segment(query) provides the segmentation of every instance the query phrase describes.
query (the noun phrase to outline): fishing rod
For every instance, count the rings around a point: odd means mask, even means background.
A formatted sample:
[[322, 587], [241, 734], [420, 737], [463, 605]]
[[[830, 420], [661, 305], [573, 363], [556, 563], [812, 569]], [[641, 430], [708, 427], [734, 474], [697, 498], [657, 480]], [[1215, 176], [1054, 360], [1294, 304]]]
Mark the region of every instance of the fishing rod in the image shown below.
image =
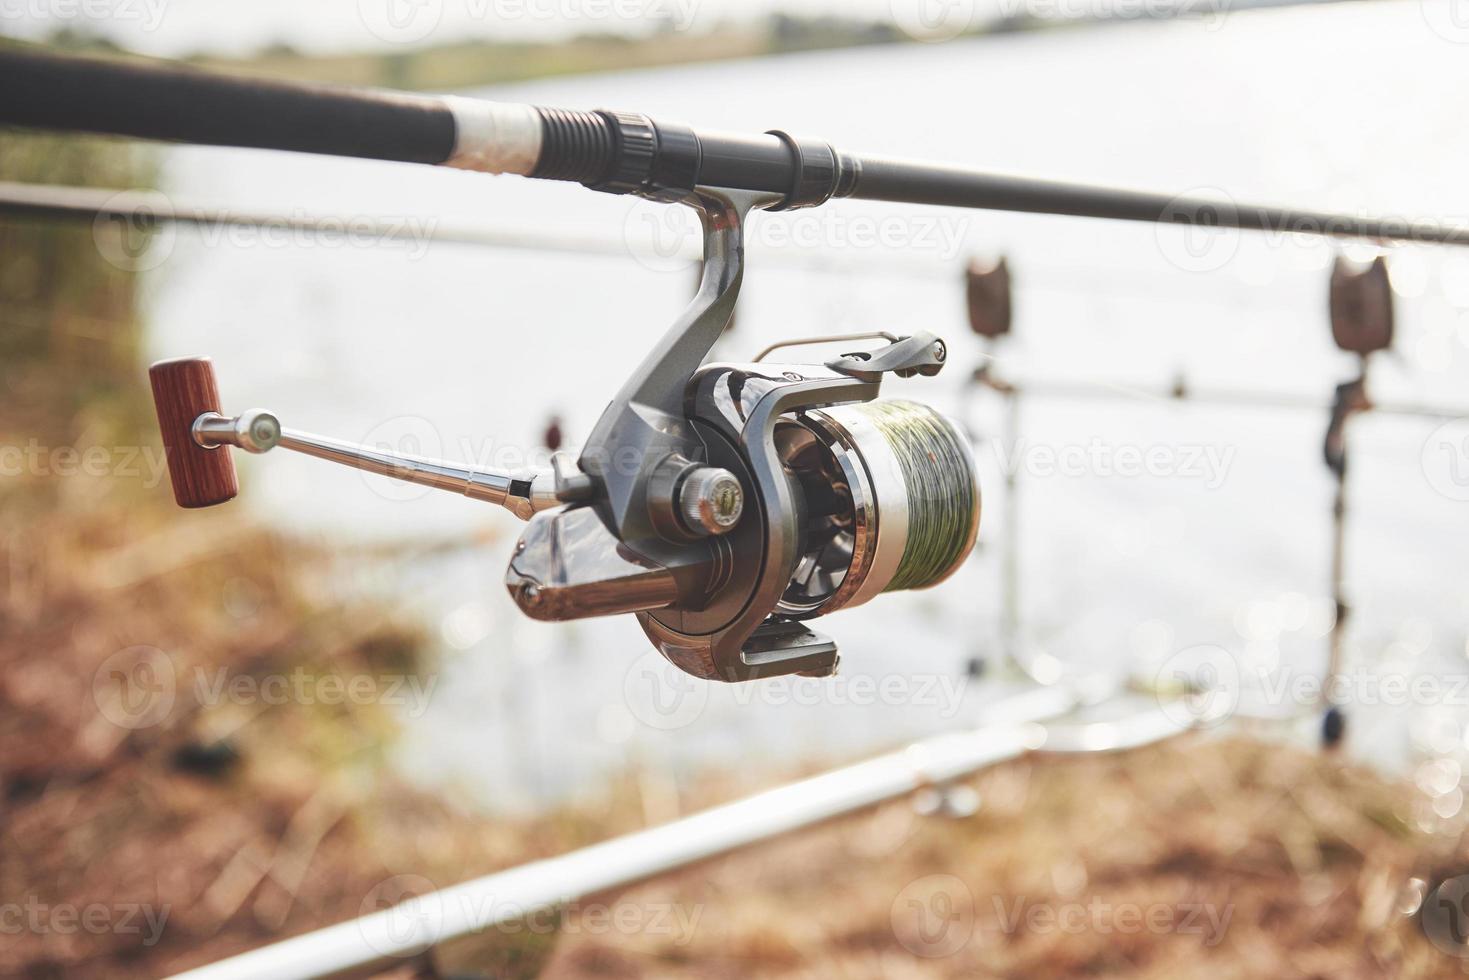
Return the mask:
[[[550, 468], [510, 470], [415, 457], [290, 429], [263, 408], [226, 416], [211, 362], [201, 356], [158, 362], [149, 371], [175, 497], [185, 507], [215, 506], [239, 491], [229, 448], [260, 454], [281, 448], [502, 506], [527, 522], [505, 575], [512, 599], [531, 618], [553, 620], [631, 613], [669, 662], [700, 678], [735, 682], [782, 674], [827, 675], [837, 670], [837, 643], [806, 623], [888, 592], [935, 586], [953, 574], [973, 549], [980, 518], [980, 491], [972, 448], [959, 427], [924, 403], [879, 398], [886, 377], [929, 377], [944, 369], [949, 349], [933, 334], [875, 331], [840, 343], [881, 342], [816, 361], [705, 363], [732, 316], [743, 278], [746, 222], [751, 211], [812, 207], [838, 197], [1469, 244], [1469, 234], [1434, 224], [1236, 206], [993, 175], [947, 166], [861, 157], [779, 131], [752, 136], [711, 133], [626, 112], [551, 109], [471, 99], [343, 89], [212, 75], [174, 66], [11, 52], [0, 54], [0, 124], [423, 163], [561, 181], [688, 206], [701, 217], [704, 265], [698, 295], [612, 398], [577, 459], [559, 453]], [[824, 342], [816, 337], [787, 341], [783, 350]]]
[[814, 206], [839, 198], [1347, 237], [1469, 245], [1469, 229], [1453, 223], [1253, 205], [990, 173], [958, 166], [855, 154], [778, 130], [753, 135], [716, 132], [624, 111], [559, 109], [460, 97], [348, 88], [209, 73], [166, 62], [108, 61], [19, 50], [0, 53], [1, 124], [211, 145], [260, 148], [433, 165], [578, 183], [596, 190], [675, 201], [702, 185], [778, 196], [764, 207], [775, 210]]

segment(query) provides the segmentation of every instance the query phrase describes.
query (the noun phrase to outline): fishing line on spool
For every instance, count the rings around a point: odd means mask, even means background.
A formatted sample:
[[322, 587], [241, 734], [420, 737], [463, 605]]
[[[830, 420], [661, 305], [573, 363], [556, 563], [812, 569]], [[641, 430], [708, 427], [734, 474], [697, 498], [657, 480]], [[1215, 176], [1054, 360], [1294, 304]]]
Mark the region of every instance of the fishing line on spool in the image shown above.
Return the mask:
[[929, 587], [949, 577], [969, 553], [979, 526], [980, 496], [970, 444], [955, 423], [923, 404], [901, 400], [882, 400], [809, 411], [784, 422], [777, 432], [777, 445], [805, 510], [800, 560], [779, 608], [783, 615], [806, 618], [861, 604], [879, 593]]
[[973, 477], [972, 454], [965, 438], [948, 419], [926, 406], [909, 401], [885, 400], [854, 406], [854, 410], [869, 417], [887, 439], [898, 460], [907, 491], [909, 506], [908, 533], [902, 562], [885, 592], [933, 586], [947, 576], [967, 553], [967, 542], [973, 538], [978, 522], [978, 486]]

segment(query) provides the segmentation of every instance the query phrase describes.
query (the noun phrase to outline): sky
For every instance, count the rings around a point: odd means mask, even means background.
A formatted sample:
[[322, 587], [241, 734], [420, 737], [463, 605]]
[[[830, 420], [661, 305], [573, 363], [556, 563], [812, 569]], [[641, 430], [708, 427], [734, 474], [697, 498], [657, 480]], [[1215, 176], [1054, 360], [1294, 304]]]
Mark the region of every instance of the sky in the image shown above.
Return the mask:
[[278, 41], [311, 52], [382, 50], [470, 38], [556, 38], [578, 33], [637, 33], [652, 30], [660, 23], [686, 30], [704, 30], [725, 19], [759, 17], [778, 10], [803, 15], [833, 14], [917, 24], [947, 22], [977, 14], [979, 7], [993, 6], [998, 0], [0, 0], [0, 34], [35, 40], [64, 26], [108, 37], [128, 49], [165, 57], [194, 53], [243, 54]]

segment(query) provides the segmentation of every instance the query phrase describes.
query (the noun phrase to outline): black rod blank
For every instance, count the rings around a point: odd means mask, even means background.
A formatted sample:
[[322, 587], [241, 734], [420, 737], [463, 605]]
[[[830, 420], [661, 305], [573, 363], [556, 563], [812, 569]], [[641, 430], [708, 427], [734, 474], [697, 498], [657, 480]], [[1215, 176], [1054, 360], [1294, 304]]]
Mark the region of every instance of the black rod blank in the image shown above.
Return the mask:
[[0, 123], [51, 130], [65, 130], [210, 145], [262, 148], [430, 164], [442, 163], [452, 154], [456, 122], [443, 100], [426, 96], [227, 76], [167, 63], [110, 61], [7, 50], [0, 55]]
[[1353, 216], [1319, 211], [1240, 204], [1228, 200], [1168, 195], [986, 173], [953, 166], [860, 157], [861, 172], [851, 196], [863, 199], [1009, 211], [1302, 234], [1469, 245], [1469, 226], [1459, 223], [1401, 218]]

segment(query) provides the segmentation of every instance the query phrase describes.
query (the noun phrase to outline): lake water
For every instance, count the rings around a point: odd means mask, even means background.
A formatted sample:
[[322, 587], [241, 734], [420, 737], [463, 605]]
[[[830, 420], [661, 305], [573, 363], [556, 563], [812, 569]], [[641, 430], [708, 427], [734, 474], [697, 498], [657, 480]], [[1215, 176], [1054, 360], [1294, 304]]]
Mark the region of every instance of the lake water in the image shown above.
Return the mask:
[[[1355, 365], [1331, 345], [1324, 312], [1331, 245], [1255, 235], [1191, 239], [1185, 229], [842, 201], [812, 213], [758, 216], [738, 326], [720, 354], [743, 357], [784, 336], [864, 330], [933, 330], [950, 340], [953, 366], [936, 380], [892, 381], [889, 391], [961, 413], [980, 436], [987, 511], [976, 558], [935, 592], [893, 595], [823, 621], [843, 647], [843, 675], [835, 681], [673, 688], [631, 618], [547, 626], [521, 618], [500, 584], [517, 522], [473, 501], [401, 489], [299, 457], [246, 461], [243, 499], [261, 515], [341, 541], [475, 535], [474, 547], [403, 567], [396, 591], [437, 626], [441, 667], [432, 702], [407, 718], [397, 758], [416, 777], [498, 808], [526, 808], [592, 786], [630, 762], [671, 770], [851, 756], [983, 718], [997, 687], [961, 680], [966, 660], [998, 654], [1002, 465], [1020, 459], [1022, 596], [1026, 648], [1069, 675], [1143, 673], [1197, 643], [1225, 646], [1247, 672], [1280, 667], [1304, 677], [1321, 667], [1327, 642], [1331, 481], [1319, 458], [1325, 413], [1161, 404], [1151, 398], [1026, 400], [1020, 446], [997, 444], [1003, 407], [989, 394], [963, 399], [963, 382], [982, 349], [965, 327], [960, 269], [968, 256], [1008, 255], [1017, 283], [1016, 335], [994, 351], [1004, 375], [1153, 390], [1185, 371], [1195, 387], [1261, 390], [1325, 400]], [[486, 90], [487, 97], [573, 107], [619, 106], [726, 130], [790, 129], [857, 151], [964, 162], [993, 170], [1411, 217], [1468, 215], [1469, 30], [1456, 35], [1445, 9], [1408, 2], [1234, 14], [1219, 20], [1129, 24], [560, 79]], [[675, 259], [456, 247], [366, 247], [178, 231], [147, 281], [153, 352], [214, 356], [228, 406], [268, 405], [290, 426], [450, 457], [524, 453], [557, 411], [572, 442], [585, 434], [620, 381], [688, 298], [694, 272]], [[1352, 661], [1390, 672], [1465, 673], [1469, 507], [1433, 420], [1382, 415], [1354, 421], [1349, 563]], [[655, 206], [567, 187], [418, 167], [182, 147], [166, 152], [164, 190], [180, 199], [542, 232], [665, 246], [680, 233]], [[1469, 256], [1428, 248], [1394, 248], [1394, 284], [1400, 294], [1398, 351], [1373, 367], [1378, 400], [1469, 404]], [[1363, 752], [1400, 756], [1405, 745], [1461, 752], [1464, 706], [1366, 711], [1352, 734]], [[1045, 453], [1072, 448], [1113, 460], [1156, 449], [1166, 475], [1120, 476], [1098, 463], [1075, 475], [1044, 472]]]

